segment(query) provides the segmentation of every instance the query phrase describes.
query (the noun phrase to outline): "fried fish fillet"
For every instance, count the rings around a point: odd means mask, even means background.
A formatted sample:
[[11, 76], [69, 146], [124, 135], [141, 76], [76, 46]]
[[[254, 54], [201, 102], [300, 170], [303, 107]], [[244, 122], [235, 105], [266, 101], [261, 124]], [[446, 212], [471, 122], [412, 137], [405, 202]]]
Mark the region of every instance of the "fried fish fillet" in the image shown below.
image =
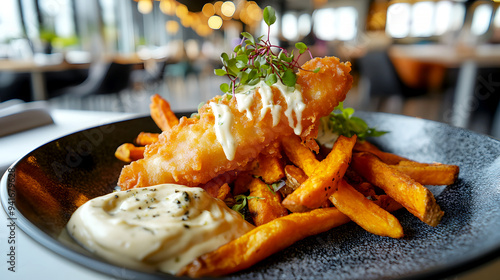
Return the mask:
[[[181, 118], [179, 124], [164, 132], [160, 135], [158, 141], [146, 147], [143, 159], [133, 162], [122, 169], [118, 183], [122, 190], [165, 183], [174, 183], [192, 186], [203, 184], [225, 172], [242, 170], [263, 151], [276, 140], [295, 133], [284, 113], [287, 108], [287, 103], [284, 97], [277, 88], [272, 86], [274, 104], [282, 106], [279, 122], [274, 126], [272, 114], [268, 111], [263, 117], [259, 117], [263, 106], [261, 94], [256, 89], [253, 101], [249, 108], [253, 118], [248, 118], [245, 111], [239, 112], [236, 98], [229, 98], [218, 96], [210, 101], [227, 105], [234, 116], [234, 122], [230, 129], [236, 143], [234, 159], [228, 160], [224, 151], [217, 139], [214, 127], [215, 117], [209, 102], [199, 109], [199, 118]], [[328, 114], [344, 99], [352, 84], [352, 77], [349, 73], [351, 69], [349, 62], [341, 63], [338, 58], [332, 57], [312, 59], [304, 64], [297, 74], [297, 82], [302, 92], [302, 98], [305, 105], [300, 121], [302, 126], [301, 138], [311, 149], [317, 149], [316, 139], [319, 119]], [[312, 72], [319, 67], [320, 71], [316, 73]]]

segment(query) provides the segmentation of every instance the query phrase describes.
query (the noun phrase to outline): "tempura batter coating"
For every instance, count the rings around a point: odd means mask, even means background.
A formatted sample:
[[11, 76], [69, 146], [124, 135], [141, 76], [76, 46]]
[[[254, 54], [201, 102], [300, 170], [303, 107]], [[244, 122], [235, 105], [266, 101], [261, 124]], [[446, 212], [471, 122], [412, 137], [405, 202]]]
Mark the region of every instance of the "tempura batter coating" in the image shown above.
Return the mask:
[[[118, 184], [122, 190], [165, 183], [175, 183], [193, 186], [205, 183], [219, 175], [232, 170], [241, 170], [269, 145], [281, 137], [285, 137], [294, 133], [284, 113], [287, 107], [285, 100], [279, 91], [273, 87], [274, 103], [282, 106], [281, 116], [278, 124], [273, 126], [272, 115], [268, 112], [263, 119], [259, 118], [262, 106], [261, 97], [257, 91], [250, 109], [253, 116], [252, 121], [242, 112], [238, 112], [236, 98], [229, 98], [218, 96], [210, 100], [217, 103], [228, 105], [234, 117], [234, 123], [231, 130], [237, 145], [235, 156], [233, 160], [228, 160], [221, 145], [217, 140], [214, 128], [214, 122], [215, 118], [208, 101], [199, 111], [199, 118], [182, 118], [179, 124], [171, 129], [162, 133], [157, 142], [147, 146], [143, 159], [133, 162], [122, 169]], [[351, 69], [349, 62], [340, 63], [338, 58], [331, 57], [313, 59], [305, 63], [297, 75], [297, 84], [301, 87], [303, 101], [305, 105], [301, 121], [303, 129], [300, 137], [313, 149], [318, 148], [314, 141], [317, 134], [317, 125], [320, 118], [330, 113], [338, 103], [344, 100], [352, 84], [352, 77], [349, 73]], [[322, 69], [317, 73], [311, 72], [318, 67]]]

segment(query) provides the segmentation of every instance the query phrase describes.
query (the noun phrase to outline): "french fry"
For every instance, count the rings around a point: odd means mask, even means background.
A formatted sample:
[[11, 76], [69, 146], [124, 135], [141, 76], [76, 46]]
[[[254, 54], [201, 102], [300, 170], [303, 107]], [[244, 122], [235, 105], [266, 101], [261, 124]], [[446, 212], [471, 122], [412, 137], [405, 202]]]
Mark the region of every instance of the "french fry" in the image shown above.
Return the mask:
[[386, 211], [357, 191], [344, 180], [342, 179], [338, 184], [337, 191], [331, 195], [329, 199], [337, 209], [346, 215], [357, 224], [369, 232], [377, 235], [395, 238], [399, 238], [403, 237], [403, 229], [400, 223], [393, 215]]
[[385, 210], [389, 212], [394, 212], [404, 207], [399, 203], [389, 196], [385, 194], [381, 195], [376, 195], [371, 197], [374, 198], [373, 202]]
[[314, 172], [319, 164], [319, 162], [313, 152], [308, 148], [302, 144], [300, 138], [297, 136], [290, 136], [282, 139], [283, 149], [289, 160], [304, 171], [306, 175], [311, 176]]
[[143, 156], [145, 148], [143, 147], [137, 147], [134, 145], [130, 143], [124, 143], [117, 148], [115, 152], [115, 157], [122, 161], [126, 162], [130, 162], [144, 158], [143, 157]]
[[356, 172], [349, 166], [345, 173], [344, 177], [351, 185], [354, 184], [360, 184], [366, 182], [364, 178]]
[[391, 167], [396, 169], [408, 175], [413, 179], [423, 185], [449, 185], [454, 183], [458, 177], [459, 171], [459, 167], [455, 165], [450, 165], [438, 163], [421, 163], [413, 161], [401, 161], [396, 165], [391, 165]]
[[369, 182], [381, 188], [391, 197], [406, 208], [408, 211], [424, 222], [432, 226], [437, 226], [444, 213], [440, 208], [431, 192], [419, 183], [414, 180], [409, 176], [395, 169], [384, 163], [374, 155], [370, 153], [355, 153], [353, 156], [352, 167]]
[[140, 132], [139, 134], [134, 141], [136, 145], [143, 146], [145, 146], [153, 143], [157, 141], [159, 136], [159, 134], [158, 133], [154, 133]]
[[283, 165], [281, 159], [276, 156], [273, 156], [260, 154], [257, 158], [255, 162], [256, 167], [251, 173], [255, 176], [262, 178], [262, 180], [268, 184], [271, 184], [280, 180], [285, 176], [284, 171]]
[[224, 245], [213, 251], [199, 257], [180, 271], [177, 275], [185, 275], [193, 277], [221, 276], [247, 268], [277, 252], [308, 236], [315, 235], [351, 221], [348, 217], [335, 208], [322, 208], [303, 213], [294, 213], [274, 220], [256, 228], [242, 236]]
[[171, 109], [169, 103], [158, 94], [156, 94], [151, 97], [150, 112], [152, 118], [160, 129], [164, 131], [168, 130], [179, 123], [179, 120]]
[[262, 198], [263, 199], [248, 199], [248, 208], [252, 216], [255, 225], [258, 226], [265, 224], [277, 218], [288, 215], [288, 210], [281, 205], [281, 198], [280, 194], [275, 192], [270, 189], [270, 186], [263, 182], [258, 178], [254, 178], [248, 187], [250, 191], [250, 196]]
[[360, 152], [369, 152], [379, 157], [381, 161], [406, 174], [413, 178], [416, 181], [424, 185], [446, 185], [453, 184], [458, 177], [459, 167], [455, 165], [449, 165], [438, 163], [422, 163], [410, 160], [406, 158], [390, 153], [380, 151], [376, 146], [366, 141], [357, 141], [353, 151]]
[[373, 196], [377, 195], [376, 194], [374, 187], [371, 183], [365, 182], [361, 182], [363, 183], [355, 184], [350, 184], [353, 188], [362, 194], [366, 197]]
[[228, 171], [218, 176], [203, 184], [200, 184], [196, 186], [202, 188], [213, 197], [218, 198], [220, 191], [221, 193], [220, 189], [224, 187], [225, 184], [229, 184], [236, 180], [238, 176], [237, 172], [233, 171]]
[[320, 207], [336, 189], [336, 185], [344, 175], [351, 159], [352, 149], [356, 140], [356, 136], [349, 138], [340, 136], [335, 143], [331, 152], [317, 167], [309, 178], [297, 189], [283, 200], [283, 205], [292, 212], [302, 212]]
[[409, 159], [402, 157], [398, 155], [386, 152], [384, 152], [379, 149], [374, 145], [365, 140], [363, 141], [357, 141], [355, 145], [353, 150], [357, 152], [369, 152], [377, 156], [378, 157], [385, 163], [393, 165], [397, 164], [401, 161], [408, 161]]
[[220, 187], [218, 191], [217, 198], [223, 201], [227, 196], [230, 193], [231, 189], [227, 183], [225, 183]]

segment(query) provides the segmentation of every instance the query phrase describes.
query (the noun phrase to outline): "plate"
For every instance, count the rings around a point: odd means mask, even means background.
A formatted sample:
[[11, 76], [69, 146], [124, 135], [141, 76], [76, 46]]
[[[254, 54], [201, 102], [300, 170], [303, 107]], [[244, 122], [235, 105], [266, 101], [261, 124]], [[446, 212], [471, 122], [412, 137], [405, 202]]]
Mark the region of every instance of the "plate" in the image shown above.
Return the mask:
[[[445, 214], [441, 223], [436, 227], [427, 226], [403, 209], [395, 212], [405, 231], [405, 237], [398, 240], [372, 235], [352, 222], [318, 235], [309, 237], [270, 257], [249, 269], [226, 277], [233, 279], [425, 279], [449, 276], [472, 268], [487, 261], [500, 256], [500, 141], [478, 134], [441, 123], [398, 115], [379, 113], [357, 112], [356, 115], [365, 119], [369, 125], [391, 132], [372, 141], [382, 149], [422, 162], [437, 162], [460, 165], [460, 174], [457, 182], [449, 186], [429, 186]], [[159, 132], [151, 117], [142, 117], [84, 130], [50, 142], [34, 150], [12, 165], [2, 178], [0, 195], [3, 206], [8, 214], [8, 205], [14, 203], [18, 227], [42, 245], [70, 260], [94, 270], [119, 278], [134, 279], [178, 279], [174, 276], [161, 273], [153, 273], [116, 266], [101, 259], [88, 252], [69, 239], [60, 238], [66, 223], [77, 207], [89, 199], [111, 192], [114, 188], [123, 163], [114, 157], [115, 148], [124, 142], [131, 142], [140, 131]]]

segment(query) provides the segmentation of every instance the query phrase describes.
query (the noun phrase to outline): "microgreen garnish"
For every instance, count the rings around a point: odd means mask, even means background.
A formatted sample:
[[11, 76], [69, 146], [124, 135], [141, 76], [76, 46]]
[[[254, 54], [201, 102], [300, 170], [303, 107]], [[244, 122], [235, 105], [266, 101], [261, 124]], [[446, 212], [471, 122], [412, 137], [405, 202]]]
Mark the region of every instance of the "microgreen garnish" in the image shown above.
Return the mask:
[[252, 199], [265, 199], [261, 197], [251, 196], [247, 196], [242, 194], [234, 197], [234, 203], [236, 203], [232, 206], [232, 210], [236, 211], [237, 212], [245, 219], [245, 217], [244, 213], [248, 211], [246, 211], [247, 207], [247, 200]]
[[[267, 39], [264, 39], [264, 34], [256, 39], [248, 32], [242, 32], [242, 42], [234, 48], [234, 51], [231, 56], [226, 53], [221, 53], [221, 60], [223, 65], [222, 69], [214, 69], [215, 74], [219, 76], [226, 76], [230, 79], [230, 83], [223, 83], [220, 87], [221, 91], [227, 93], [234, 94], [239, 86], [244, 85], [254, 86], [262, 80], [268, 85], [271, 86], [279, 81], [285, 85], [291, 87], [295, 87], [297, 77], [295, 73], [297, 69], [301, 69], [298, 61], [301, 55], [307, 52], [312, 57], [308, 47], [302, 42], [296, 43], [295, 46], [300, 54], [296, 57], [293, 52], [289, 53], [283, 48], [276, 45], [272, 45], [270, 41], [270, 26], [276, 22], [275, 10], [268, 5], [264, 10], [263, 15], [264, 20], [268, 27], [268, 32]], [[318, 72], [319, 68], [313, 71]]]
[[274, 190], [274, 185], [272, 185], [266, 184], [270, 192], [274, 195], [276, 194]]
[[267, 185], [269, 189], [273, 194], [273, 195], [282, 188], [286, 184], [284, 180], [280, 180], [280, 181], [274, 183], [270, 185]]
[[369, 137], [377, 137], [383, 135], [387, 133], [387, 131], [379, 131], [374, 128], [370, 128], [364, 120], [360, 118], [353, 115], [355, 111], [353, 108], [343, 108], [343, 102], [340, 102], [339, 104], [328, 116], [321, 118], [322, 126], [332, 132], [348, 137], [350, 137], [356, 134], [359, 140], [363, 140]]

